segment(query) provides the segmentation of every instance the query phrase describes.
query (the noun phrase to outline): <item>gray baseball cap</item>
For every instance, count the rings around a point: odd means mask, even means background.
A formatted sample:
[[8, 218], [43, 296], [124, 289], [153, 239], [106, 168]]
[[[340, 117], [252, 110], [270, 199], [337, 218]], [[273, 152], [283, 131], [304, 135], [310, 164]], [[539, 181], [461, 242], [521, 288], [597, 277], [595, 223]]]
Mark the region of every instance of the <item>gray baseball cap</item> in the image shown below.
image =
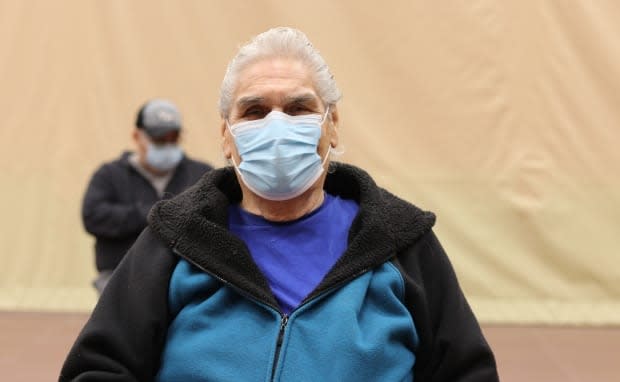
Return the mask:
[[150, 136], [154, 138], [161, 137], [172, 131], [179, 131], [182, 126], [181, 116], [177, 107], [170, 101], [163, 99], [154, 99], [145, 103], [139, 110], [136, 121], [136, 127], [142, 129]]

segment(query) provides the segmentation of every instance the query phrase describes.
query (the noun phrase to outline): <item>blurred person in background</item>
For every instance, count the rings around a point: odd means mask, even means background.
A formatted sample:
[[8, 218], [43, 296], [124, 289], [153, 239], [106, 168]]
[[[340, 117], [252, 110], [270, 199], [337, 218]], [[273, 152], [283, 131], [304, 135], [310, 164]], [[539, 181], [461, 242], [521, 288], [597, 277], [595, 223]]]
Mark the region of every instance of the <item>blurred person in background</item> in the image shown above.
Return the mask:
[[461, 289], [448, 258], [432, 229], [436, 217], [378, 186], [368, 174], [358, 167], [330, 160], [330, 153], [338, 147], [339, 91], [325, 61], [300, 30], [277, 27], [259, 35], [242, 47], [229, 65], [223, 81], [220, 98], [221, 131], [223, 152], [233, 165], [210, 172], [193, 187], [172, 199], [155, 204], [149, 216], [149, 224], [121, 263], [67, 357], [60, 380], [185, 381], [313, 381], [397, 382], [406, 381], [463, 382], [498, 382], [494, 356]]
[[132, 135], [136, 150], [123, 152], [120, 158], [102, 165], [92, 176], [83, 200], [82, 211], [82, 219], [86, 230], [95, 237], [95, 261], [98, 275], [93, 283], [98, 292], [101, 293], [112, 273], [140, 233], [147, 225], [147, 215], [154, 203], [178, 194], [197, 181], [203, 174], [211, 169], [210, 165], [187, 157], [180, 146], [182, 127], [182, 119], [177, 107], [170, 101], [162, 99], [153, 99], [144, 104], [138, 111], [135, 128]]

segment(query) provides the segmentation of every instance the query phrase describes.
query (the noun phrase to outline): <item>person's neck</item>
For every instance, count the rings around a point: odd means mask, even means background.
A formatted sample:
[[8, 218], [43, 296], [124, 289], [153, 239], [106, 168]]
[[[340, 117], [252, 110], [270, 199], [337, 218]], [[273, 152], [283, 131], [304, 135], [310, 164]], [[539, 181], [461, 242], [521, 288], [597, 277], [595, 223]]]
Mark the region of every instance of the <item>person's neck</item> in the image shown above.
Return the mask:
[[148, 165], [145, 166], [143, 165], [144, 168], [155, 177], [162, 177], [167, 175], [173, 170], [162, 170], [156, 169]]
[[261, 198], [252, 193], [248, 189], [243, 189], [243, 198], [241, 202], [241, 208], [253, 214], [261, 216], [265, 219], [274, 222], [284, 222], [296, 220], [308, 214], [321, 206], [324, 200], [324, 192], [322, 187], [314, 187], [297, 197], [289, 200], [281, 201], [272, 201]]

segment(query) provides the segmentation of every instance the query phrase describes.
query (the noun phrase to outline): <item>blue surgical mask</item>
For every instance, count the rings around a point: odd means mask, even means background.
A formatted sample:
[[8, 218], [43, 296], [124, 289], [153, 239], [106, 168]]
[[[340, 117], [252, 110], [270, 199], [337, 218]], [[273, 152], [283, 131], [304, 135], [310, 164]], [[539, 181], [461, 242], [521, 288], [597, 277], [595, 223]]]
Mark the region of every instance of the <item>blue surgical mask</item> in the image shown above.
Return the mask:
[[146, 156], [146, 161], [149, 166], [161, 171], [167, 171], [171, 170], [179, 164], [183, 157], [183, 151], [177, 144], [170, 144], [156, 145], [150, 142], [148, 144]]
[[272, 111], [264, 119], [241, 122], [228, 127], [234, 138], [241, 162], [238, 166], [233, 159], [233, 164], [240, 175], [242, 181], [250, 190], [264, 199], [276, 201], [287, 200], [297, 197], [307, 190], [317, 181], [324, 171], [323, 167], [328, 156], [327, 153], [323, 161], [317, 152], [318, 145], [327, 111], [324, 116], [317, 114], [293, 116], [277, 111]]

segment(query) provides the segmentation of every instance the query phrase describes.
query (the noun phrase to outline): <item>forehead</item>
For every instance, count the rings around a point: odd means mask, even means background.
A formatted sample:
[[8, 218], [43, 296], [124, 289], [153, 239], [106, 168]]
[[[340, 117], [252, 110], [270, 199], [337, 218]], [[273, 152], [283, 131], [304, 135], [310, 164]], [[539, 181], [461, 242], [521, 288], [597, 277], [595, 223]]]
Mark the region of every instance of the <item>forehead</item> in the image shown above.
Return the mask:
[[255, 98], [260, 98], [272, 103], [277, 103], [292, 96], [303, 94], [319, 99], [313, 82], [311, 73], [307, 66], [299, 60], [291, 58], [268, 58], [253, 63], [244, 68], [239, 74], [238, 85], [233, 96], [233, 109], [240, 100]]

